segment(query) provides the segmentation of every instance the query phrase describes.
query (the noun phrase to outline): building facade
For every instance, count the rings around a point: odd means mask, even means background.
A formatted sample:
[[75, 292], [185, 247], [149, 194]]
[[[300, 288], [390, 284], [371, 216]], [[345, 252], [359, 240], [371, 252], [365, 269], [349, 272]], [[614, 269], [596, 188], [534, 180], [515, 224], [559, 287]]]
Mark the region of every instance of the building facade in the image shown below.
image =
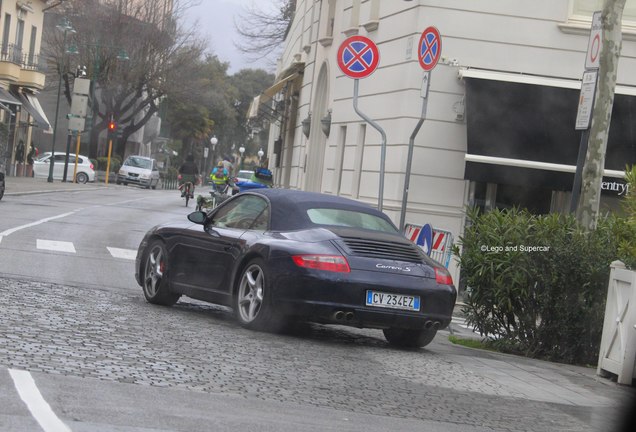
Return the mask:
[[33, 129], [38, 128], [49, 131], [50, 126], [37, 97], [38, 92], [44, 88], [45, 82], [44, 66], [40, 54], [44, 11], [48, 1], [1, 0], [0, 5], [0, 87], [0, 170], [10, 175], [30, 175], [30, 158]]
[[[248, 115], [253, 126], [267, 120], [272, 125], [267, 154], [278, 185], [345, 196], [380, 206], [397, 223], [426, 224], [452, 233], [456, 240], [463, 232], [466, 205], [478, 205], [485, 209], [523, 206], [539, 213], [568, 210], [581, 133], [575, 126], [581, 81], [587, 52], [592, 13], [601, 9], [602, 0], [473, 1], [469, 0], [299, 0], [279, 65], [276, 84], [255, 99]], [[627, 0], [623, 20], [623, 41], [607, 155], [603, 206], [616, 208], [621, 186], [620, 171], [636, 161], [636, 0]], [[387, 133], [384, 158], [381, 134], [354, 110], [354, 81], [340, 70], [337, 58], [339, 47], [346, 38], [355, 34], [369, 37], [378, 47], [380, 60], [376, 71], [359, 81], [358, 109], [379, 125]], [[423, 91], [424, 72], [418, 57], [421, 34], [431, 25], [441, 34], [442, 50], [440, 59], [428, 77], [428, 92]], [[411, 136], [414, 142], [407, 200], [404, 192]], [[421, 118], [425, 119], [416, 134], [416, 128]], [[450, 263], [456, 279], [458, 270]]]

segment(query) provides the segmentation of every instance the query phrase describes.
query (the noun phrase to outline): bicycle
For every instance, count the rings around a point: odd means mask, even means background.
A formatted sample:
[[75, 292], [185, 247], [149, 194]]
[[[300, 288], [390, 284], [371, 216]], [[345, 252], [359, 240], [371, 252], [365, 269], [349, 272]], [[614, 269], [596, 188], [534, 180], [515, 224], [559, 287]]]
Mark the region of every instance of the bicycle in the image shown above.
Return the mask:
[[207, 198], [201, 195], [198, 195], [197, 200], [197, 206], [196, 210], [199, 211], [204, 209], [213, 209], [217, 206], [224, 201], [230, 197], [226, 194], [230, 188], [230, 184], [225, 184], [220, 191], [215, 186], [210, 192], [211, 197]]
[[192, 186], [193, 186], [191, 182], [185, 182], [183, 186], [185, 197], [185, 205], [187, 208], [189, 201], [189, 199], [194, 196], [191, 193]]

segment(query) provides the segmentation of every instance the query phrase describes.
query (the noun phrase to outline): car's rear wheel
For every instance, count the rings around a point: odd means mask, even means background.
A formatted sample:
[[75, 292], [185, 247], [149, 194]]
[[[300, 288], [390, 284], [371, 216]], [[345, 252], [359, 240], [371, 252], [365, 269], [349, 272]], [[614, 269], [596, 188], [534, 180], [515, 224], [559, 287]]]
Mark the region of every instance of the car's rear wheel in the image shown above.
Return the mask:
[[389, 344], [400, 347], [415, 348], [423, 347], [432, 342], [438, 330], [432, 328], [428, 329], [414, 329], [392, 328], [382, 330]]
[[272, 302], [272, 294], [267, 284], [266, 266], [262, 259], [254, 259], [248, 263], [242, 272], [236, 292], [234, 310], [240, 324], [244, 327], [255, 330], [277, 330], [281, 321], [275, 314]]
[[88, 176], [86, 173], [82, 172], [76, 174], [76, 182], [79, 183], [86, 184], [88, 181]]
[[167, 250], [164, 243], [160, 240], [154, 240], [146, 250], [143, 262], [144, 264], [142, 286], [145, 298], [150, 303], [168, 306], [174, 305], [178, 300], [180, 296], [169, 291], [168, 275], [169, 267]]

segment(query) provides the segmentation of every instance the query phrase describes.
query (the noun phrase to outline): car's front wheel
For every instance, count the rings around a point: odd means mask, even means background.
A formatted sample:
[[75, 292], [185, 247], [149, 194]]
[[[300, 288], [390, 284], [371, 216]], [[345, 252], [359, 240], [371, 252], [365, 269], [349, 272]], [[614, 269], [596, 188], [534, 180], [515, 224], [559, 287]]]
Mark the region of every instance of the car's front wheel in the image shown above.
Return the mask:
[[432, 342], [438, 330], [432, 328], [428, 329], [415, 329], [393, 328], [383, 330], [384, 335], [389, 344], [400, 347], [413, 348], [418, 348], [423, 347]]
[[248, 263], [242, 272], [236, 292], [234, 310], [240, 324], [244, 327], [255, 330], [276, 330], [280, 321], [276, 316], [272, 303], [272, 294], [267, 284], [267, 276], [265, 270], [265, 265], [263, 259], [254, 259]]
[[146, 250], [143, 261], [144, 265], [142, 270], [143, 274], [142, 287], [145, 298], [150, 303], [168, 306], [174, 305], [178, 300], [180, 296], [169, 291], [168, 275], [169, 267], [167, 250], [164, 243], [160, 240], [154, 240]]

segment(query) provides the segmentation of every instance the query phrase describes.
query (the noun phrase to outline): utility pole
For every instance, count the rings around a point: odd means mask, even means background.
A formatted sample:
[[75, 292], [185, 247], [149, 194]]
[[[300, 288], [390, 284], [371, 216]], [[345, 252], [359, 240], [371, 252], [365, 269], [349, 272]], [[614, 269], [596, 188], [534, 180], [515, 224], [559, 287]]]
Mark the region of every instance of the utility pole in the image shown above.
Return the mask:
[[599, 74], [593, 111], [588, 148], [582, 174], [582, 191], [576, 214], [577, 221], [587, 230], [592, 232], [596, 227], [600, 203], [602, 177], [605, 163], [605, 157], [613, 104], [617, 73], [622, 41], [622, 28], [621, 21], [626, 0], [604, 0], [601, 17], [602, 25], [602, 40], [600, 56]]

